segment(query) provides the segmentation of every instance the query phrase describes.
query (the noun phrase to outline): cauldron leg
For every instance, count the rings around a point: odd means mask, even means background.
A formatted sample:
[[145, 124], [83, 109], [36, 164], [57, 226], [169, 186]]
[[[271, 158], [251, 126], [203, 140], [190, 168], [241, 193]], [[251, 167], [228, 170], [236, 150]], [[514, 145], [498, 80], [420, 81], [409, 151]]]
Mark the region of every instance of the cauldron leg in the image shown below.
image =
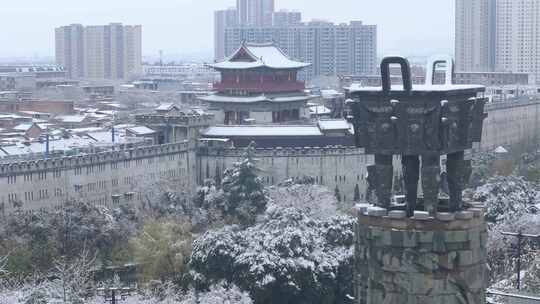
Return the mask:
[[377, 197], [378, 205], [379, 207], [390, 208], [392, 186], [393, 180], [393, 176], [392, 155], [375, 155], [376, 186], [375, 186]]
[[407, 216], [412, 217], [416, 208], [418, 187], [420, 161], [419, 156], [415, 155], [410, 156], [402, 155], [402, 162], [403, 172], [405, 184], [405, 192], [407, 211]]
[[440, 159], [439, 155], [422, 155], [422, 186], [424, 201], [424, 206], [425, 210], [429, 212], [433, 217], [437, 211], [439, 200], [439, 189], [440, 167]]
[[464, 160], [464, 152], [458, 152], [447, 155], [447, 161], [448, 183], [450, 200], [449, 205], [450, 212], [454, 212], [462, 210], [463, 206], [462, 199], [462, 192], [467, 183], [467, 181], [470, 176], [470, 162]]

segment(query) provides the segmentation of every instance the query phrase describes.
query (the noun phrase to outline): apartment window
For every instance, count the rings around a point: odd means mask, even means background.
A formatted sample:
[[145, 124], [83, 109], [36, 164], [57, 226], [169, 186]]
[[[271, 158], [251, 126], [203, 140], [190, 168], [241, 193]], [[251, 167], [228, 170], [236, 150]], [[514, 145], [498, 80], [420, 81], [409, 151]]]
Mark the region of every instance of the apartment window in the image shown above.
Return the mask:
[[61, 171], [59, 170], [55, 170], [53, 174], [53, 177], [56, 178], [60, 178], [61, 176]]
[[16, 175], [10, 175], [12, 176], [8, 176], [8, 184], [15, 184], [16, 182]]
[[17, 194], [13, 193], [9, 194], [8, 195], [8, 201], [11, 203], [13, 203], [17, 201]]
[[24, 181], [27, 182], [31, 182], [32, 180], [32, 173], [26, 173], [28, 174], [24, 174]]
[[81, 175], [82, 173], [82, 168], [80, 167], [76, 168], [75, 168], [74, 172], [76, 176]]
[[39, 172], [38, 175], [38, 180], [46, 180], [47, 176], [47, 172]]

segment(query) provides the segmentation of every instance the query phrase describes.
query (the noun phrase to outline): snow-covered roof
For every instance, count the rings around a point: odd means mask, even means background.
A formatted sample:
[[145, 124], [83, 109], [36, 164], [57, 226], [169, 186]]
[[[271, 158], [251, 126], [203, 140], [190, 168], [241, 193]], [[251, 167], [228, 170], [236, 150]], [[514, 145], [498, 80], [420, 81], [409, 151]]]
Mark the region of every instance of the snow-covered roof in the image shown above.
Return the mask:
[[494, 151], [494, 153], [500, 154], [504, 154], [508, 153], [508, 150], [501, 146], [497, 147]]
[[280, 125], [268, 125], [262, 126], [252, 125], [250, 126], [216, 126], [208, 128], [207, 130], [203, 132], [203, 136], [212, 137], [220, 137], [224, 138], [237, 136], [248, 137], [282, 136], [321, 136], [323, 135], [317, 126], [313, 125], [300, 125], [296, 126]]
[[[310, 64], [292, 60], [279, 48], [272, 43], [258, 44], [244, 42], [240, 47], [233, 55], [221, 62], [213, 64], [209, 64], [209, 66], [218, 69], [250, 69], [264, 67], [275, 69], [299, 69], [312, 65]], [[244, 54], [248, 56], [248, 61], [243, 55], [241, 59], [237, 58]]]
[[57, 116], [56, 119], [63, 122], [68, 123], [80, 123], [84, 121], [87, 117], [88, 116], [82, 115], [66, 115], [62, 116]]
[[0, 119], [12, 119], [23, 118], [22, 116], [14, 114], [0, 114]]
[[134, 127], [126, 129], [129, 132], [138, 135], [148, 135], [155, 134], [156, 132], [156, 131], [145, 126], [136, 126], [138, 127]]
[[89, 127], [87, 128], [77, 128], [69, 129], [70, 132], [74, 134], [78, 134], [82, 133], [93, 132], [104, 131], [104, 129], [100, 127]]
[[315, 105], [309, 107], [310, 114], [321, 115], [326, 115], [331, 114], [331, 110], [326, 107], [327, 106], [319, 105]]
[[352, 127], [350, 125], [346, 120], [338, 119], [334, 119], [330, 120], [320, 120], [318, 123], [319, 128], [323, 131], [348, 130]]
[[20, 124], [14, 127], [13, 130], [20, 131], [26, 131], [30, 129], [33, 125], [37, 125], [39, 128], [43, 130], [47, 129], [48, 125], [49, 124], [43, 124], [27, 123], [23, 123], [25, 124]]
[[50, 113], [34, 111], [19, 111], [19, 113], [21, 113], [29, 115], [51, 115]]
[[311, 99], [313, 97], [307, 95], [293, 96], [269, 97], [265, 95], [251, 96], [241, 97], [243, 96], [229, 96], [219, 95], [214, 95], [202, 96], [198, 98], [203, 101], [221, 103], [246, 103], [269, 102], [273, 102], [280, 103], [289, 102], [306, 101]]
[[338, 90], [332, 89], [328, 89], [324, 90], [321, 90], [321, 96], [324, 98], [335, 98], [343, 96], [344, 94], [337, 91]]
[[173, 109], [173, 108], [177, 108], [178, 110], [178, 107], [172, 103], [164, 103], [162, 104], [161, 104], [154, 110], [159, 111], [169, 111]]

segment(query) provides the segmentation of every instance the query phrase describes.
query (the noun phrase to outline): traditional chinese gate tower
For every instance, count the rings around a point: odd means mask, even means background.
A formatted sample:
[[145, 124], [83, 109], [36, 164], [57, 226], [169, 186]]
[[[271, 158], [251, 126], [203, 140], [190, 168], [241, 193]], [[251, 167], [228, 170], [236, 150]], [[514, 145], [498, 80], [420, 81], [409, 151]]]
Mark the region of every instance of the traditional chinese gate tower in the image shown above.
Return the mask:
[[[470, 163], [464, 159], [464, 152], [481, 139], [485, 99], [481, 96], [485, 90], [484, 86], [452, 85], [453, 63], [449, 58], [431, 60], [427, 68], [426, 85], [412, 87], [409, 62], [400, 57], [388, 57], [381, 62], [382, 88], [367, 87], [349, 91], [350, 105], [353, 111], [357, 145], [375, 156], [374, 176], [371, 176], [377, 196], [377, 207], [357, 208], [359, 219], [356, 236], [356, 298], [359, 303], [375, 304], [420, 303], [485, 303], [486, 275], [486, 227], [482, 208], [466, 208], [462, 200], [462, 191], [470, 174]], [[393, 174], [392, 158], [395, 154], [401, 156], [406, 190], [406, 207], [391, 205]], [[449, 192], [450, 200], [444, 205], [439, 200], [440, 157], [446, 154]], [[391, 88], [389, 71], [391, 64], [399, 64], [402, 70], [403, 87]], [[437, 63], [446, 63], [446, 85], [432, 84]], [[417, 192], [420, 175], [423, 197], [419, 200]]]
[[217, 123], [228, 125], [286, 123], [301, 121], [306, 116], [307, 102], [313, 97], [305, 93], [305, 83], [297, 78], [301, 69], [311, 65], [290, 59], [281, 49], [271, 43], [259, 44], [243, 42], [239, 49], [224, 61], [208, 65], [221, 73], [221, 81], [214, 84], [215, 94], [198, 98], [209, 106], [209, 111], [214, 114]]

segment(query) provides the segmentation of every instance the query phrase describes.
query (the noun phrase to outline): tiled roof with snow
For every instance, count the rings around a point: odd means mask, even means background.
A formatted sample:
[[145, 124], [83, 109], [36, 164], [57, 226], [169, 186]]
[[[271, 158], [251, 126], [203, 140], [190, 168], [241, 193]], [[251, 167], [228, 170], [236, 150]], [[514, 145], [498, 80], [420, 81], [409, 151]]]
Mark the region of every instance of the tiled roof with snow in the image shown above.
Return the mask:
[[[312, 65], [310, 64], [292, 60], [280, 49], [276, 46], [270, 43], [265, 44], [243, 43], [242, 45], [233, 55], [221, 62], [213, 64], [209, 64], [209, 66], [218, 69], [250, 69], [264, 67], [275, 69], [299, 69]], [[240, 52], [244, 52], [250, 57], [252, 61], [238, 60], [235, 59]]]
[[324, 131], [333, 130], [349, 130], [351, 127], [349, 123], [345, 120], [339, 119], [333, 119], [331, 120], [320, 120], [318, 123], [319, 128]]
[[138, 127], [134, 127], [126, 129], [129, 132], [138, 135], [148, 135], [155, 134], [156, 132], [156, 131], [145, 126], [136, 126]]
[[169, 111], [175, 107], [178, 108], [172, 103], [165, 103], [161, 104], [154, 110], [159, 111]]
[[62, 116], [57, 116], [56, 119], [63, 122], [68, 123], [79, 123], [83, 122], [86, 118], [88, 116], [82, 115], [66, 115]]
[[296, 126], [282, 125], [276, 125], [260, 126], [254, 125], [256, 126], [216, 126], [208, 128], [202, 135], [208, 137], [225, 137], [223, 138], [232, 137], [257, 137], [280, 136], [321, 136], [323, 135], [317, 126], [313, 125], [300, 125]]

